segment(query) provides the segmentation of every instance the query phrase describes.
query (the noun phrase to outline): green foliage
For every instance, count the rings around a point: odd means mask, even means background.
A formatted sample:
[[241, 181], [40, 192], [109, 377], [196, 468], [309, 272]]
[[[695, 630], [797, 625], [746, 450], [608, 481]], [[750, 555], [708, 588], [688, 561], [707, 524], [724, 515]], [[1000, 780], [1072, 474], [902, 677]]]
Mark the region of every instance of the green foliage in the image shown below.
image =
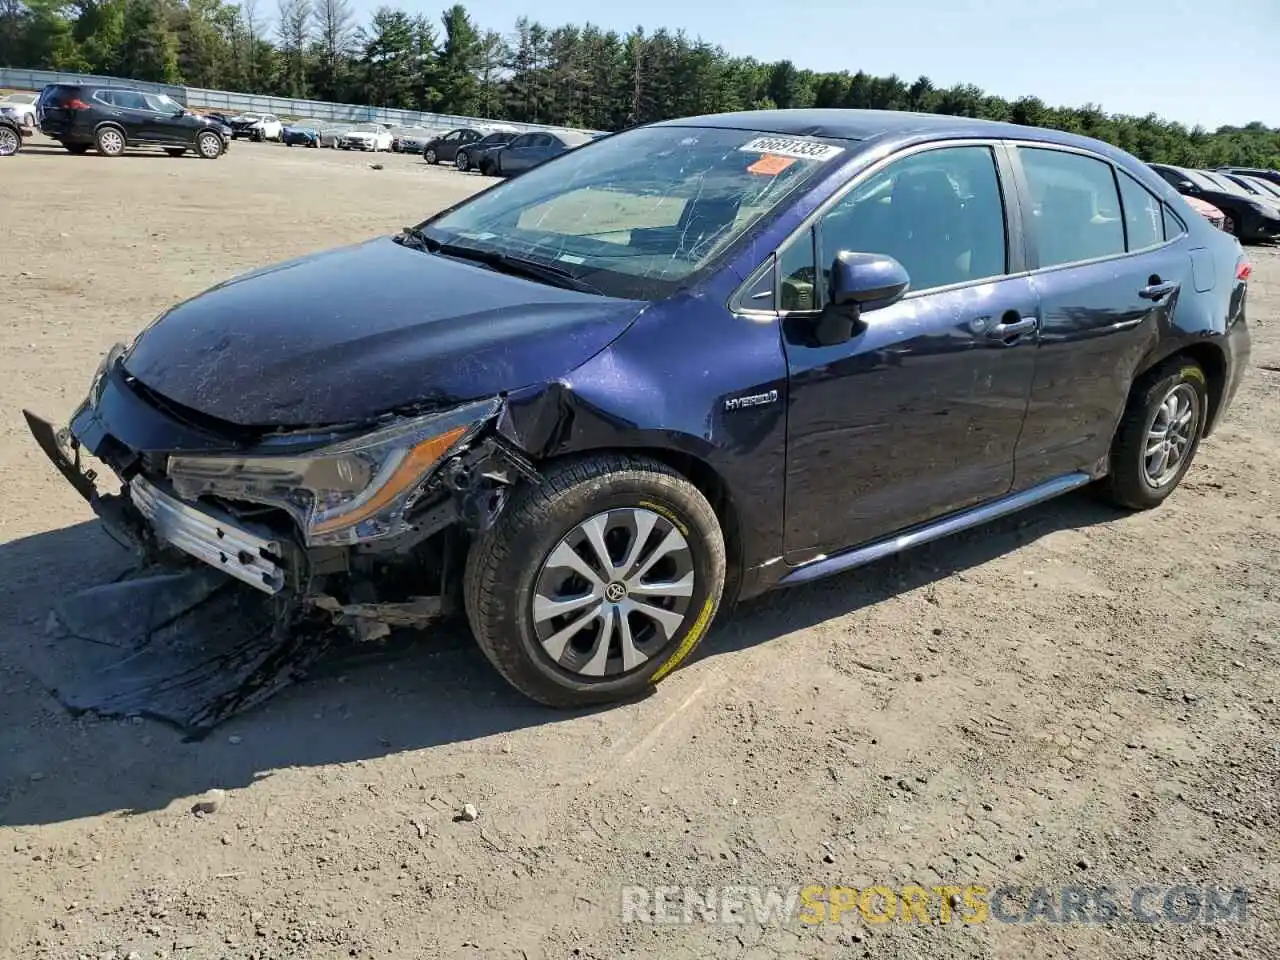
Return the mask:
[[[632, 30], [624, 35], [589, 24], [551, 28], [528, 17], [519, 19], [508, 36], [480, 30], [462, 3], [443, 10], [438, 22], [382, 6], [358, 29], [348, 0], [0, 0], [0, 65], [85, 71], [218, 88], [612, 130], [676, 116], [779, 107], [819, 107], [917, 110], [1059, 128], [1109, 141], [1145, 159], [1196, 167], [1236, 164], [1280, 168], [1280, 131], [1258, 123], [1209, 131], [1158, 118], [1109, 115], [1096, 105], [1053, 107], [1030, 95], [1010, 102], [967, 83], [940, 89], [928, 78], [876, 77], [861, 71], [816, 73], [787, 60], [769, 64], [737, 56], [681, 32]], [[258, 5], [272, 3], [270, 18]]]

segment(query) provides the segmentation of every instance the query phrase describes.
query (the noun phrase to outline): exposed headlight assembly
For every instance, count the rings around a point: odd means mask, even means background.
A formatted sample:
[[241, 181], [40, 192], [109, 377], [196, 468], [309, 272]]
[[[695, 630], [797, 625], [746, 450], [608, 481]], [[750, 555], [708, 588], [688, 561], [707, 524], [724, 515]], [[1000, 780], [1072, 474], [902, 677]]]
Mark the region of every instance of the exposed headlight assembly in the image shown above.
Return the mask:
[[405, 517], [436, 465], [456, 446], [466, 441], [501, 407], [496, 399], [466, 405], [446, 412], [401, 421], [360, 437], [295, 455], [199, 456], [176, 455], [169, 458], [168, 474], [178, 496], [190, 500], [209, 495], [276, 506], [289, 512], [298, 522], [307, 545], [346, 545], [393, 536], [409, 529]]

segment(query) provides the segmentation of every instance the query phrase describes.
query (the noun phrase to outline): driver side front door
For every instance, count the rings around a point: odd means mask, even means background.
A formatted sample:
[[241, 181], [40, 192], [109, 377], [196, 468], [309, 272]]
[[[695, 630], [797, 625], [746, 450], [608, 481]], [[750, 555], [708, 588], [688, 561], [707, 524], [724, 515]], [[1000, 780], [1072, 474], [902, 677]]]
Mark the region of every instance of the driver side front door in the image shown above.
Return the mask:
[[[931, 145], [889, 160], [863, 176], [778, 253], [778, 296], [790, 381], [787, 454], [785, 554], [788, 563], [801, 563], [1009, 493], [1013, 482], [1015, 449], [1026, 412], [1033, 378], [1039, 321], [1037, 292], [1022, 272], [1021, 244], [1008, 242], [1016, 233], [1008, 159], [997, 143]], [[864, 313], [850, 340], [833, 345], [817, 344], [813, 330], [827, 295], [830, 263], [841, 250], [895, 256], [912, 278], [907, 295], [894, 304]]]

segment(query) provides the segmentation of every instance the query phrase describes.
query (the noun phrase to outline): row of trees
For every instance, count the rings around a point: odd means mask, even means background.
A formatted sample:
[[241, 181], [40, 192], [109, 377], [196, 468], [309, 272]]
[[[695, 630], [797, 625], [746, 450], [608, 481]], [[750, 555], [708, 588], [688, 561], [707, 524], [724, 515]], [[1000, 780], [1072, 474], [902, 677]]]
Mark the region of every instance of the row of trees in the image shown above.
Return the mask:
[[203, 87], [606, 129], [683, 115], [745, 109], [818, 106], [919, 110], [1053, 127], [1105, 139], [1146, 159], [1196, 166], [1239, 164], [1280, 167], [1280, 131], [1257, 123], [1210, 132], [1157, 118], [1106, 115], [1096, 104], [1077, 108], [1050, 107], [1033, 96], [1010, 101], [968, 84], [939, 89], [925, 76], [911, 82], [859, 72], [815, 73], [787, 61], [768, 64], [727, 54], [723, 49], [679, 32], [634, 30], [624, 35], [590, 25], [550, 27], [524, 17], [509, 35], [479, 28], [461, 3], [444, 11], [438, 22], [391, 7], [380, 7], [364, 25], [357, 24], [349, 0], [243, 0], [237, 5], [218, 0], [0, 0], [0, 65], [84, 71]]

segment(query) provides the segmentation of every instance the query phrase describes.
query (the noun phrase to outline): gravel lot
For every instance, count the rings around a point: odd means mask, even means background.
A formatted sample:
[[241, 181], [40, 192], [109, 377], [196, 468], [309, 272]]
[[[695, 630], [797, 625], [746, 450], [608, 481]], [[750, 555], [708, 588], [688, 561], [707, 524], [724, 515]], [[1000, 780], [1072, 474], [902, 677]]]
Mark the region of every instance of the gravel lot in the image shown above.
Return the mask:
[[[509, 691], [465, 638], [453, 636], [321, 674], [195, 744], [154, 723], [69, 717], [33, 678], [51, 597], [119, 572], [125, 559], [26, 435], [21, 406], [64, 417], [81, 397], [100, 354], [174, 302], [251, 266], [398, 229], [487, 182], [393, 154], [378, 157], [239, 142], [220, 162], [146, 155], [71, 157], [37, 138], [3, 166], [0, 256], [7, 282], [0, 384], [0, 479], [6, 492], [0, 532], [0, 957], [432, 957], [521, 958], [710, 957], [1280, 957], [1280, 498], [1280, 250], [1252, 248], [1254, 365], [1229, 417], [1166, 506], [1144, 515], [1120, 515], [1079, 495], [850, 575], [755, 602], [713, 633], [700, 657], [643, 703], [584, 715], [546, 712]], [[827, 884], [1116, 887], [1210, 885], [1250, 889], [1246, 922], [867, 924], [855, 910], [840, 924], [621, 924], [622, 885]], [[216, 812], [196, 817], [191, 807], [211, 787], [226, 791]], [[465, 802], [480, 810], [475, 823], [453, 819]]]

